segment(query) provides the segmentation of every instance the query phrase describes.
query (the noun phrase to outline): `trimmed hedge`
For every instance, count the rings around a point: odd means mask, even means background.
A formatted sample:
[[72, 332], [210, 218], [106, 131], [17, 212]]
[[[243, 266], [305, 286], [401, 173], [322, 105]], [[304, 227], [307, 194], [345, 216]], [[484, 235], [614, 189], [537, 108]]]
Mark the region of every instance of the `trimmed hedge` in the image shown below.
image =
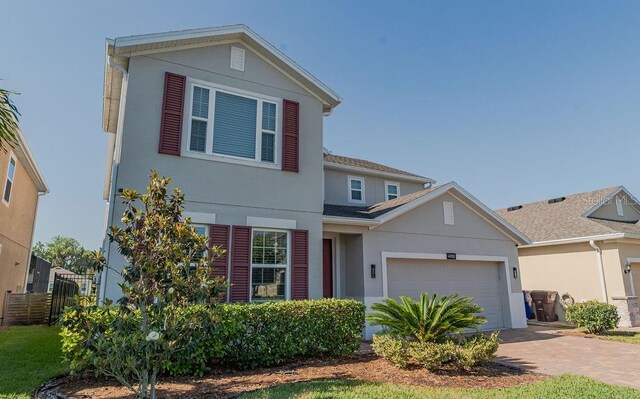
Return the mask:
[[568, 307], [566, 314], [566, 319], [571, 322], [575, 323], [579, 327], [583, 329], [588, 333], [597, 334], [601, 333], [607, 330], [613, 329], [617, 326], [619, 319], [616, 307], [613, 305], [593, 300], [581, 303], [577, 303]]
[[[313, 356], [341, 356], [350, 354], [359, 349], [365, 314], [365, 307], [363, 303], [353, 300], [325, 299], [319, 300], [272, 302], [256, 304], [193, 305], [177, 309], [167, 321], [174, 327], [166, 330], [175, 332], [173, 336], [160, 332], [171, 352], [170, 359], [163, 367], [164, 371], [174, 375], [201, 375], [213, 365], [218, 364], [243, 369], [275, 365], [300, 357]], [[125, 323], [140, 324], [139, 314], [128, 312], [121, 312], [117, 307], [71, 307], [64, 315], [62, 323], [63, 353], [75, 372], [93, 369], [102, 356], [101, 349], [94, 338], [98, 333], [107, 338], [113, 336], [113, 323]]]

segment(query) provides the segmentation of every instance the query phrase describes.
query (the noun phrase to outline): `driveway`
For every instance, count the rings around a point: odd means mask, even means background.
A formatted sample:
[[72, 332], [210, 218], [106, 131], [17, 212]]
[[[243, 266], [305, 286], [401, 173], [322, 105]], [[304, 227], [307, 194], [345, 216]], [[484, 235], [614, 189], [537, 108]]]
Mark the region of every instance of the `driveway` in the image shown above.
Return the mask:
[[500, 335], [503, 342], [500, 346], [497, 355], [498, 362], [545, 374], [556, 375], [568, 373], [586, 376], [607, 383], [640, 389], [640, 368], [638, 364], [640, 357], [640, 345], [614, 342], [573, 336], [559, 335], [556, 329], [530, 326], [526, 329], [503, 330]]

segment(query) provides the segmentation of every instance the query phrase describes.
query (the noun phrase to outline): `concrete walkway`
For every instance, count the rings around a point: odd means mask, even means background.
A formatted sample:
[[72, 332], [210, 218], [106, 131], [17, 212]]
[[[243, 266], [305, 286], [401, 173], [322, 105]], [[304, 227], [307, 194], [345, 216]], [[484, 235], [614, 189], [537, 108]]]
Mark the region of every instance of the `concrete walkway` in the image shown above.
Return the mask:
[[545, 374], [556, 375], [568, 373], [586, 376], [606, 383], [640, 389], [640, 368], [637, 364], [640, 360], [640, 345], [614, 342], [574, 336], [559, 335], [556, 329], [530, 326], [526, 329], [503, 330], [500, 335], [503, 342], [500, 346], [497, 355], [498, 362]]

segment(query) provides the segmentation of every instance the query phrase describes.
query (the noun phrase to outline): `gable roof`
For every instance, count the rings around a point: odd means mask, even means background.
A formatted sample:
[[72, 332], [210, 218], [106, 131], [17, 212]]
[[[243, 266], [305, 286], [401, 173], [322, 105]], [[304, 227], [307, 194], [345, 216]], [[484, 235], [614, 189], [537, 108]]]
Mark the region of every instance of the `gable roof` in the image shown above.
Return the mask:
[[419, 175], [395, 168], [381, 164], [361, 159], [326, 153], [324, 155], [324, 163], [325, 167], [350, 171], [355, 172], [371, 173], [383, 175], [392, 178], [397, 178], [416, 181], [423, 183], [434, 183], [435, 180]]
[[357, 207], [325, 204], [324, 209], [324, 221], [328, 223], [334, 223], [351, 224], [355, 221], [366, 222], [370, 229], [374, 229], [379, 225], [383, 224], [424, 204], [446, 193], [451, 194], [466, 205], [476, 213], [517, 243], [526, 245], [531, 243], [528, 237], [519, 231], [455, 182], [449, 183], [425, 189], [367, 207]]
[[106, 57], [105, 78], [103, 98], [103, 130], [112, 133], [116, 132], [122, 82], [122, 70], [127, 70], [129, 57], [136, 55], [179, 50], [186, 48], [202, 47], [231, 42], [241, 42], [253, 51], [322, 101], [324, 113], [330, 113], [342, 100], [339, 95], [302, 67], [244, 24], [234, 25], [139, 35], [120, 37], [106, 40]]
[[522, 208], [516, 210], [500, 209], [495, 211], [501, 216], [532, 239], [534, 244], [559, 241], [581, 239], [585, 240], [590, 237], [627, 234], [640, 234], [640, 223], [631, 223], [591, 218], [586, 217], [618, 193], [623, 192], [634, 198], [622, 185], [613, 187], [565, 196], [563, 201], [549, 204], [548, 200], [535, 202], [522, 205]]

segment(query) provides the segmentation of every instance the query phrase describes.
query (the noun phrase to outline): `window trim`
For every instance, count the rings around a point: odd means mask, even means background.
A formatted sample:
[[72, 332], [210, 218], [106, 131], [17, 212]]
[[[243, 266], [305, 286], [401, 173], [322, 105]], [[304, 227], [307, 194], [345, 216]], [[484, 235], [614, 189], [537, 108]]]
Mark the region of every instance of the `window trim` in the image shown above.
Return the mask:
[[[9, 156], [9, 160], [7, 164], [7, 170], [5, 176], [4, 184], [2, 192], [2, 203], [8, 207], [11, 201], [12, 195], [14, 190], [16, 177], [18, 166], [17, 160], [14, 153], [10, 151]], [[11, 182], [11, 188], [9, 194], [9, 199], [8, 201], [4, 198], [7, 187], [9, 181]], [[14, 164], [14, 171], [13, 178], [9, 179], [9, 172], [12, 160]]]
[[[364, 177], [357, 176], [353, 176], [349, 175], [347, 181], [348, 197], [348, 202], [351, 203], [362, 204], [366, 203], [365, 194], [365, 181]], [[362, 195], [361, 200], [353, 199], [352, 194], [352, 189], [351, 182], [354, 181], [361, 181], [361, 188], [360, 190]]]
[[[251, 227], [251, 234], [250, 256], [249, 271], [249, 302], [263, 303], [271, 300], [253, 300], [253, 292], [252, 281], [254, 264], [253, 261], [253, 235], [255, 231], [276, 232], [282, 232], [287, 234], [287, 263], [285, 267], [285, 297], [282, 301], [287, 301], [291, 299], [291, 247], [292, 243], [291, 236], [291, 231], [286, 229], [280, 229], [257, 227]], [[272, 265], [257, 264], [256, 268], [281, 268], [283, 267]]]
[[[193, 78], [187, 77], [184, 112], [183, 116], [182, 155], [188, 157], [230, 163], [274, 169], [280, 169], [281, 165], [282, 121], [282, 107], [283, 99], [269, 96]], [[215, 95], [217, 91], [233, 95], [252, 99], [257, 101], [255, 139], [255, 153], [253, 159], [230, 155], [213, 153], [213, 145], [215, 114]], [[209, 90], [209, 110], [207, 122], [207, 133], [204, 153], [190, 150], [193, 98], [193, 92], [195, 85]], [[276, 105], [276, 113], [275, 120], [276, 126], [274, 148], [274, 162], [262, 161], [262, 105], [265, 101]]]
[[[389, 194], [397, 196], [393, 199], [397, 198], [401, 196], [400, 189], [400, 184], [396, 182], [392, 181], [385, 181], [385, 200], [387, 201], [392, 200], [389, 198]], [[389, 187], [391, 186], [395, 186], [397, 191], [396, 194], [393, 194], [389, 193]]]
[[[210, 239], [209, 234], [209, 227], [211, 227], [207, 224], [201, 223], [191, 223], [191, 225], [194, 229], [194, 231], [196, 227], [203, 227], [204, 229], [204, 235], [207, 239], [207, 244], [208, 244]], [[208, 254], [208, 250], [203, 253], [203, 258], [206, 258]]]

